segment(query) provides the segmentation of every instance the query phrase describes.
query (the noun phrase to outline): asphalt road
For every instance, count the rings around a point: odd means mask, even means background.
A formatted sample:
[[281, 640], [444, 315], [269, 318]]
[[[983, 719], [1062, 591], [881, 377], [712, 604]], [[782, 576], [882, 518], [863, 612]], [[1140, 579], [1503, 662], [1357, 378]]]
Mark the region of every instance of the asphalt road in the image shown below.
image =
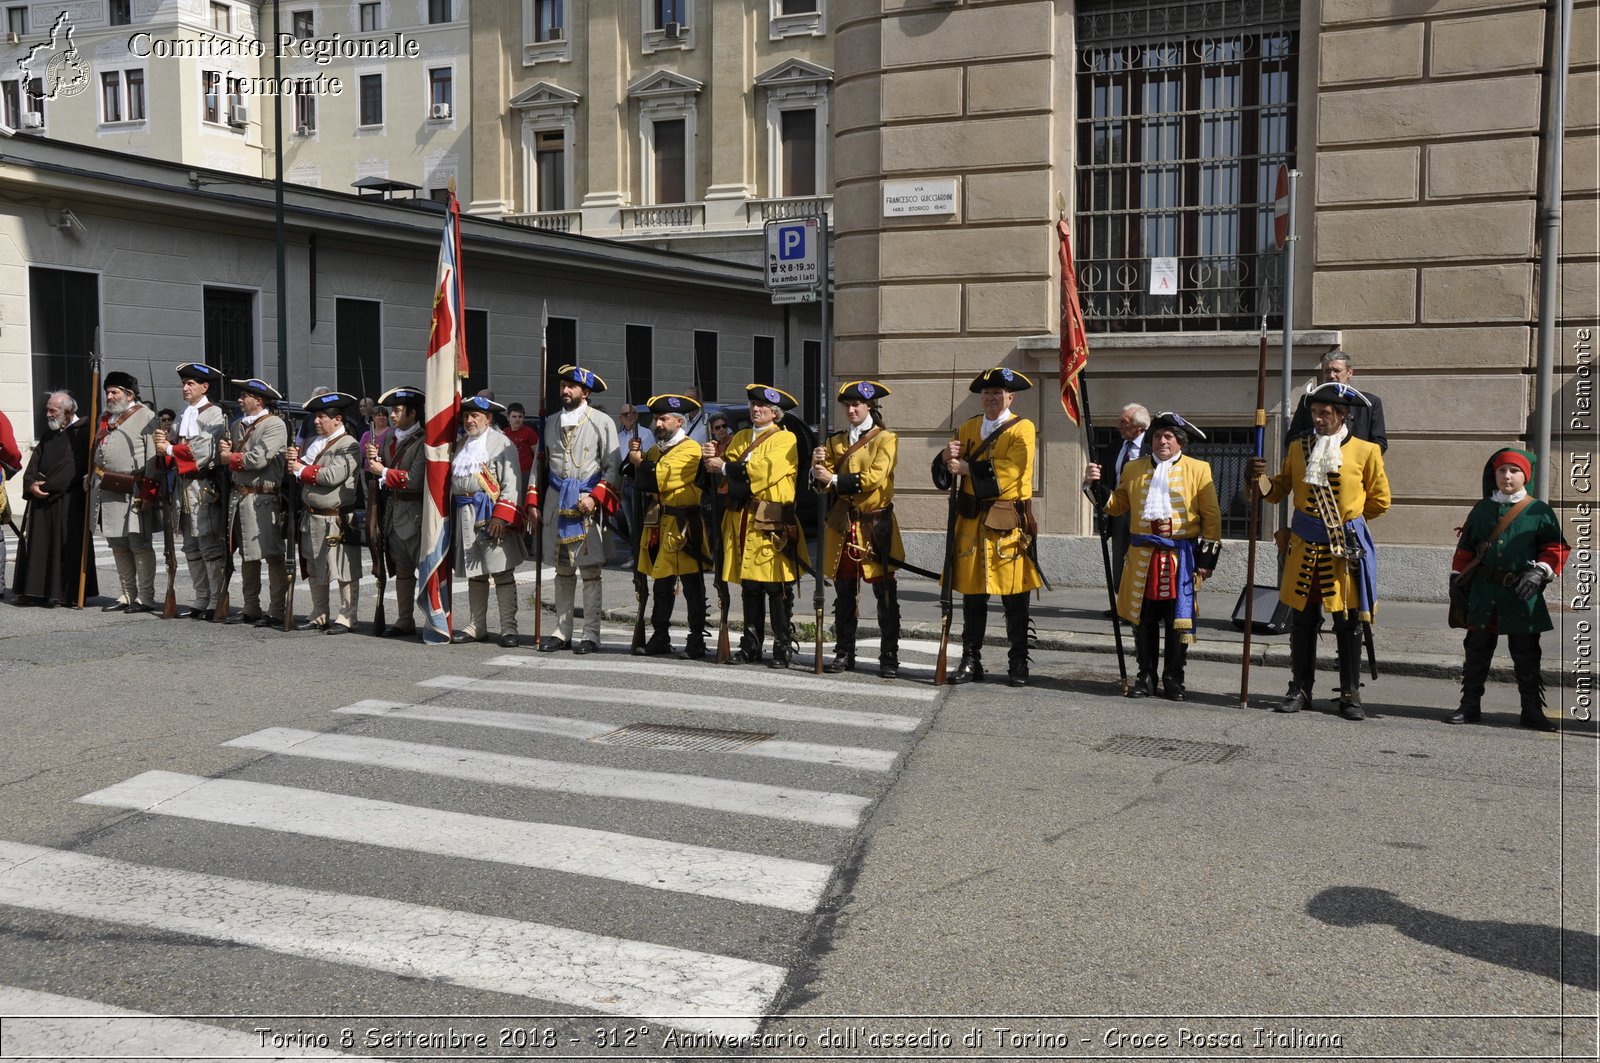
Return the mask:
[[[142, 616], [0, 607], [5, 743], [0, 766], [0, 1056], [145, 1058], [359, 1054], [385, 1057], [778, 1055], [1225, 1058], [1594, 1058], [1596, 998], [1596, 741], [1592, 734], [1539, 735], [1510, 726], [1447, 728], [1436, 721], [1452, 693], [1436, 680], [1386, 676], [1367, 698], [1374, 718], [1356, 725], [1321, 712], [1282, 717], [1199, 692], [1189, 703], [1121, 700], [1101, 654], [1039, 653], [1034, 688], [932, 688], [930, 646], [910, 644], [902, 682], [627, 657], [612, 626], [606, 653], [588, 657], [282, 633]], [[602, 739], [630, 723], [736, 731], [723, 751], [629, 747]], [[1194, 691], [1231, 690], [1232, 670], [1199, 662], [1190, 671]]]

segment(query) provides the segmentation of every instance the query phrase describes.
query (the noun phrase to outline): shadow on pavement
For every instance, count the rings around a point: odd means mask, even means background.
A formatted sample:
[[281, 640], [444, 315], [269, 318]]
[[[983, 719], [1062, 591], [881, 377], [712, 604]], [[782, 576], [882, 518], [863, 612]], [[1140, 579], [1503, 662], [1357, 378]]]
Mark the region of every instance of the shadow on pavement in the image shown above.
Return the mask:
[[1388, 891], [1369, 887], [1340, 886], [1327, 888], [1308, 901], [1306, 913], [1332, 926], [1350, 928], [1370, 924], [1387, 924], [1413, 940], [1471, 958], [1546, 977], [1591, 992], [1600, 987], [1596, 964], [1598, 938], [1588, 932], [1538, 924], [1467, 920], [1412, 906]]

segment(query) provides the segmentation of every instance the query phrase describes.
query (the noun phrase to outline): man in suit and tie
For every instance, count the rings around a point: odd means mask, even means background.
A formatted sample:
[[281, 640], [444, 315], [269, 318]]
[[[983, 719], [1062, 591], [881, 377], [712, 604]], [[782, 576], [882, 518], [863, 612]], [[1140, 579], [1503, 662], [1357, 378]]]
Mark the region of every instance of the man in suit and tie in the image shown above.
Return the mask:
[[[1121, 410], [1117, 425], [1121, 440], [1119, 446], [1102, 448], [1100, 459], [1093, 464], [1114, 469], [1114, 482], [1119, 482], [1125, 465], [1136, 458], [1148, 455], [1151, 448], [1147, 433], [1152, 418], [1146, 407], [1136, 403], [1129, 403]], [[1117, 516], [1101, 516], [1110, 529], [1113, 585], [1120, 587], [1124, 560], [1129, 548], [1130, 534], [1130, 516], [1125, 513]], [[1114, 611], [1106, 610], [1105, 615], [1109, 618]]]

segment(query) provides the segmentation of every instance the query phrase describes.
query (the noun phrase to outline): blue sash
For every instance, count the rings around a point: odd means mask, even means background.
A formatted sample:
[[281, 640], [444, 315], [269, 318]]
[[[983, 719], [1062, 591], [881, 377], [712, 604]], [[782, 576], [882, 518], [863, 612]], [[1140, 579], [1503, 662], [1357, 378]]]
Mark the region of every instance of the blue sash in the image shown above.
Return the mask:
[[601, 479], [600, 471], [596, 471], [592, 476], [585, 478], [551, 476], [551, 482], [558, 490], [556, 534], [560, 543], [569, 545], [581, 541], [585, 538], [584, 520], [576, 509], [579, 498], [583, 493], [589, 492]]
[[[1362, 552], [1362, 558], [1355, 566], [1357, 597], [1360, 612], [1370, 616], [1376, 603], [1377, 569], [1374, 544], [1364, 517], [1358, 516], [1343, 524], [1346, 538], [1355, 542]], [[1291, 531], [1308, 543], [1327, 545], [1330, 541], [1327, 527], [1321, 519], [1296, 510], [1291, 521]]]
[[492, 514], [496, 500], [485, 492], [478, 492], [470, 495], [457, 495], [453, 496], [454, 505], [461, 508], [469, 508], [473, 509], [474, 527], [481, 526], [489, 520]]
[[[1175, 539], [1148, 534], [1132, 534], [1130, 538], [1130, 546], [1142, 546], [1170, 550], [1176, 555], [1177, 567], [1175, 610], [1175, 626], [1187, 627], [1192, 626], [1195, 602], [1194, 587], [1194, 539]], [[1188, 621], [1188, 624], [1178, 624], [1177, 621]], [[1141, 587], [1140, 596], [1144, 593]]]

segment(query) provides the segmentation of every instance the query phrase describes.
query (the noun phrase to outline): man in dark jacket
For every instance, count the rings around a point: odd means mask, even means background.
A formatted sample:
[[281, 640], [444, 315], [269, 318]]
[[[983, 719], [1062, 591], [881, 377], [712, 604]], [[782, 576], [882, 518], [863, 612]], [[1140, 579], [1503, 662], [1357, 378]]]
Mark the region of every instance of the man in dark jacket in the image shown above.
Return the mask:
[[77, 402], [65, 391], [54, 392], [47, 399], [45, 428], [24, 472], [23, 491], [28, 506], [25, 519], [24, 539], [19, 548], [14, 583], [19, 605], [75, 604], [80, 573], [86, 566], [85, 598], [97, 596], [98, 589], [92, 551], [84, 551], [86, 497], [84, 487], [90, 447], [90, 426], [77, 416]]

